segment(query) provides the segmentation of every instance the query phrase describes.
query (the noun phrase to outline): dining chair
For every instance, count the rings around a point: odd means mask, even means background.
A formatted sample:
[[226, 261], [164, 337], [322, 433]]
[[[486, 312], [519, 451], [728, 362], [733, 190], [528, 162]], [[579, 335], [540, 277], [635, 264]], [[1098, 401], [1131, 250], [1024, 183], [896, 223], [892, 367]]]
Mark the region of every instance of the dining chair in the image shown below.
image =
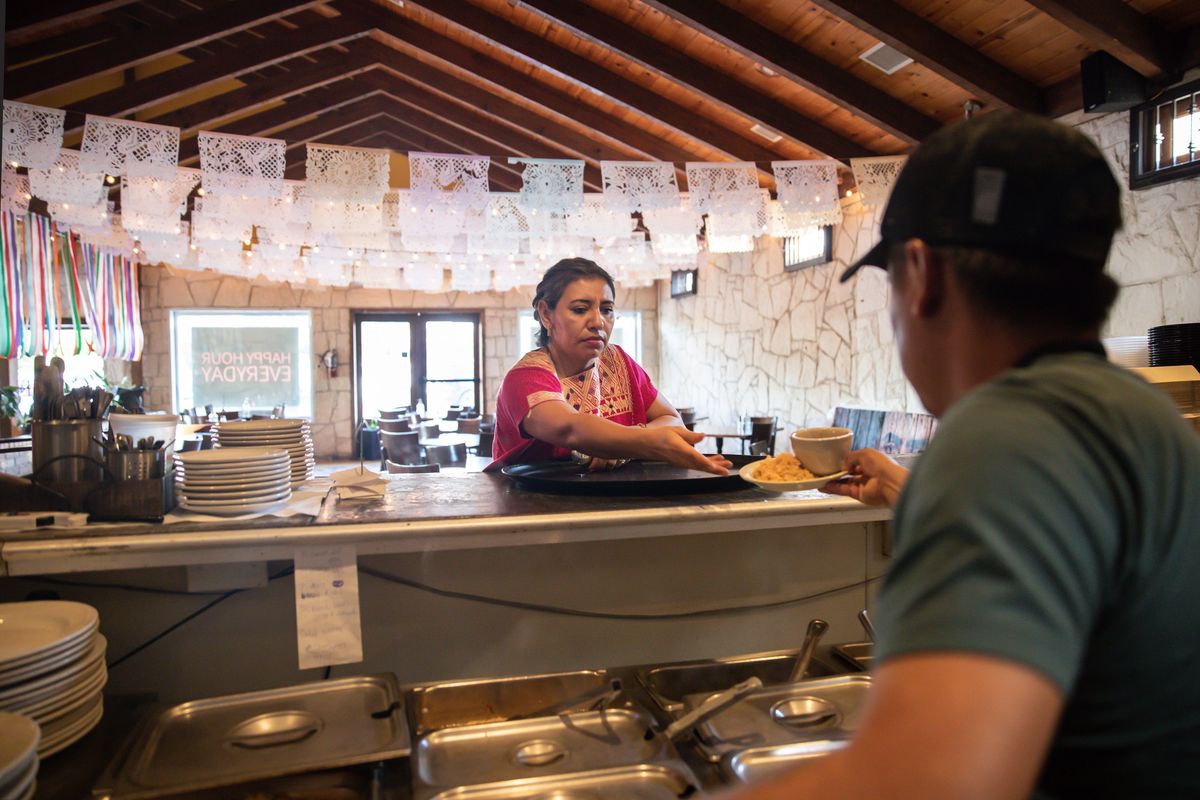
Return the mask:
[[380, 433], [381, 447], [381, 457], [384, 462], [391, 461], [401, 464], [416, 464], [423, 463], [419, 441], [420, 434], [415, 431], [391, 432], [382, 429]]
[[419, 429], [420, 439], [434, 439], [439, 437], [440, 433], [440, 427], [439, 423], [435, 421], [420, 424]]
[[381, 430], [391, 433], [410, 432], [412, 429], [410, 421], [405, 418], [396, 419], [386, 418], [378, 419], [378, 425]]
[[765, 445], [765, 447], [759, 447], [759, 451], [765, 451], [765, 455], [773, 456], [775, 452], [775, 444], [777, 429], [777, 417], [752, 417], [749, 445], [751, 454], [760, 454], [755, 450], [756, 445]]
[[386, 464], [387, 473], [392, 474], [406, 474], [435, 473], [440, 472], [441, 465], [437, 463], [419, 464], [400, 464], [387, 459]]
[[481, 430], [481, 418], [476, 417], [472, 418], [459, 418], [457, 421], [457, 432], [468, 434], [479, 434]]
[[435, 463], [446, 466], [461, 465], [466, 462], [466, 445], [462, 442], [453, 442], [442, 444], [425, 444], [426, 460], [430, 463]]
[[494, 437], [494, 431], [490, 430], [485, 430], [480, 432], [479, 437], [479, 444], [473, 448], [475, 454], [480, 456], [491, 457], [492, 453]]

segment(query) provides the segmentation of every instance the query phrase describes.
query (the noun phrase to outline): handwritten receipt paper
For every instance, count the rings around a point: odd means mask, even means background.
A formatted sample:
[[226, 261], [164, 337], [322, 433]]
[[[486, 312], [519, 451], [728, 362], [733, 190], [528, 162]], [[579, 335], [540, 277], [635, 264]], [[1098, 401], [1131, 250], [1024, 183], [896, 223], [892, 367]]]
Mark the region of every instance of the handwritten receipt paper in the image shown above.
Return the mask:
[[356, 555], [356, 547], [352, 546], [322, 546], [297, 549], [294, 559], [294, 569], [299, 669], [362, 662], [363, 656]]

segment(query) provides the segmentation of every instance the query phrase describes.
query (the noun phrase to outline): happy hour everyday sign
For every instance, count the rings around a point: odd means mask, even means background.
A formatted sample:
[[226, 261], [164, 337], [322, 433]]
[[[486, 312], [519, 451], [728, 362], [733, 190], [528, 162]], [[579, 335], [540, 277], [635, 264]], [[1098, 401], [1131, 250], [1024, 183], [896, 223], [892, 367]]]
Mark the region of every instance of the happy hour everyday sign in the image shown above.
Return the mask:
[[258, 409], [284, 404], [294, 407], [300, 402], [299, 367], [299, 331], [294, 328], [265, 327], [259, 328], [197, 327], [192, 330], [192, 375], [194, 396], [197, 405], [211, 404], [217, 408], [240, 408], [245, 402]]

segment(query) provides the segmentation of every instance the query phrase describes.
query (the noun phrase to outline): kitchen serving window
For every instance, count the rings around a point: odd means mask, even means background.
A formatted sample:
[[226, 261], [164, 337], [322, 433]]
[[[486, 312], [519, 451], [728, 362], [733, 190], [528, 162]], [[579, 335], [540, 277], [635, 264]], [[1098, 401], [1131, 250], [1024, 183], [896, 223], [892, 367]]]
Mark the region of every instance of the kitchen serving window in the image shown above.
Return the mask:
[[218, 412], [222, 410], [266, 412], [283, 405], [285, 416], [313, 418], [313, 381], [312, 320], [310, 311], [205, 310], [173, 310], [171, 314], [173, 407], [178, 410], [209, 406]]
[[1130, 188], [1135, 189], [1200, 175], [1200, 80], [1164, 91], [1152, 100], [1131, 110]]

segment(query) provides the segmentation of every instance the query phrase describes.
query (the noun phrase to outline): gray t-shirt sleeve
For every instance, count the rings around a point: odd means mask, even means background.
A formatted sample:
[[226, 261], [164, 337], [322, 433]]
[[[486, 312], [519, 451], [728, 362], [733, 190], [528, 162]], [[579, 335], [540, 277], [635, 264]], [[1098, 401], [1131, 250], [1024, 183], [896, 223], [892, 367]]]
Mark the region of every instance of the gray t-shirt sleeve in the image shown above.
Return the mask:
[[1099, 465], [1089, 464], [1088, 450], [1062, 427], [1049, 411], [1017, 398], [984, 394], [969, 398], [942, 422], [938, 435], [910, 478], [896, 514], [896, 553], [878, 601], [877, 616], [880, 639], [876, 651], [880, 663], [902, 654], [932, 651], [970, 651], [1018, 662], [1046, 676], [1066, 694], [1076, 679], [1088, 637], [1108, 596], [1116, 553], [1116, 534]]

